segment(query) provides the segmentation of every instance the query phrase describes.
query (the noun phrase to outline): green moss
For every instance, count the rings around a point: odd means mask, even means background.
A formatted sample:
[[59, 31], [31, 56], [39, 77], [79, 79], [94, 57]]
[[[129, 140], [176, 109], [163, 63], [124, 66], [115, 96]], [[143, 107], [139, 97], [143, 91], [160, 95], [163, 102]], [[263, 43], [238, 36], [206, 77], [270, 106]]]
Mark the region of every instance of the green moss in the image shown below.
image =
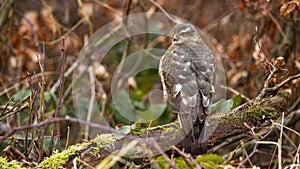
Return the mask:
[[239, 114], [237, 114], [230, 116], [231, 115], [226, 115], [222, 117], [221, 122], [221, 123], [225, 125], [232, 124], [230, 125], [235, 125], [239, 126], [241, 122], [244, 122], [246, 120], [243, 113]]
[[[163, 133], [168, 134], [168, 133], [172, 133], [176, 132], [176, 128], [170, 127], [168, 128], [163, 128]], [[178, 130], [177, 129], [177, 131], [178, 131]]]
[[273, 119], [276, 114], [276, 112], [275, 108], [271, 107], [263, 107], [258, 104], [254, 104], [248, 108], [247, 113], [247, 122], [250, 122], [254, 124], [258, 124], [259, 122], [263, 122], [267, 120]]
[[95, 156], [100, 152], [101, 148], [97, 147], [93, 147], [91, 152], [90, 153], [90, 154]]
[[108, 134], [103, 134], [99, 135], [91, 141], [94, 143], [96, 143], [97, 147], [101, 148], [106, 147], [111, 145], [116, 141], [115, 134], [112, 133]]
[[285, 91], [286, 90], [281, 90], [277, 93], [280, 95], [286, 98], [290, 97], [289, 96], [289, 92]]
[[71, 146], [67, 149], [59, 153], [58, 152], [54, 152], [54, 154], [50, 157], [47, 158], [39, 164], [36, 168], [46, 169], [50, 168], [63, 169], [65, 164], [66, 164], [71, 156], [75, 154], [85, 147], [88, 144], [86, 143], [83, 143], [79, 144]]
[[137, 127], [139, 128], [132, 129], [131, 131], [133, 135], [136, 135], [141, 137], [145, 137], [147, 132], [147, 128]]
[[19, 163], [17, 161], [11, 160], [13, 161], [8, 161], [6, 158], [0, 157], [0, 168], [3, 169], [26, 169], [25, 167], [21, 167]]
[[151, 136], [151, 137], [160, 136], [155, 138], [158, 139], [162, 139], [165, 137], [167, 137], [171, 139], [171, 140], [181, 136], [181, 132], [180, 127], [178, 121], [175, 121], [175, 122], [163, 125], [151, 127], [145, 128], [147, 127], [140, 127], [132, 128], [130, 133], [131, 133], [136, 136], [142, 137]]
[[233, 126], [240, 126], [245, 122], [249, 125], [253, 125], [255, 126], [266, 121], [271, 120], [269, 119], [274, 119], [277, 114], [276, 109], [272, 107], [265, 107], [261, 106], [261, 102], [257, 102], [259, 103], [254, 103], [253, 105], [249, 106], [246, 112], [247, 113], [239, 113], [232, 115], [226, 115], [222, 117], [221, 122], [222, 123], [226, 125], [229, 124]]
[[175, 138], [181, 135], [180, 131], [181, 132], [179, 123], [178, 122], [174, 122], [173, 124], [168, 127], [164, 127], [163, 130], [163, 135], [165, 135], [169, 137], [171, 136]]

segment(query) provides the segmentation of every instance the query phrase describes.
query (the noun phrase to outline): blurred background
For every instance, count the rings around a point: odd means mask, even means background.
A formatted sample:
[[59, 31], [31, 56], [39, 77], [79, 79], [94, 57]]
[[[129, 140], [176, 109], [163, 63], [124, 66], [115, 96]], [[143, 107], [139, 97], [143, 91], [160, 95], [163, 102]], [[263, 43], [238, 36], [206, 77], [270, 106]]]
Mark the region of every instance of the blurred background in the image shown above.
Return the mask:
[[[65, 78], [62, 108], [58, 117], [76, 116], [71, 93], [73, 66], [82, 48], [92, 34], [103, 26], [120, 17], [139, 12], [165, 12], [185, 19], [197, 26], [202, 30], [215, 48], [225, 70], [227, 85], [227, 98], [242, 94], [241, 104], [257, 97], [271, 68], [265, 62], [275, 63], [278, 58], [283, 61], [279, 66], [285, 70], [270, 82], [272, 87], [288, 77], [300, 73], [300, 25], [299, 0], [229, 0], [225, 1], [211, 0], [197, 0], [193, 1], [185, 0], [146, 0], [66, 0], [62, 1], [56, 0], [0, 0], [0, 101], [1, 123], [0, 134], [2, 135], [14, 128], [38, 123], [44, 120], [53, 118], [59, 95], [58, 80], [60, 76], [61, 62], [61, 37], [65, 36], [65, 67], [66, 73]], [[166, 49], [170, 44], [170, 38], [165, 36], [145, 34], [129, 38], [115, 45], [104, 58], [101, 63], [92, 63], [95, 76], [96, 99], [99, 109], [111, 127], [134, 123], [121, 115], [112, 104], [110, 84], [112, 76], [120, 62], [132, 52], [152, 46], [157, 48]], [[137, 109], [145, 110], [149, 107], [148, 92], [153, 89], [161, 89], [161, 83], [156, 69], [149, 69], [141, 72], [128, 80], [131, 102]], [[79, 142], [86, 138], [83, 126], [65, 122], [60, 124], [54, 131], [54, 125], [46, 126], [44, 136], [44, 147], [49, 147], [51, 132], [55, 131], [55, 139], [60, 140], [56, 145], [55, 149], [62, 150], [69, 134], [69, 145]], [[36, 155], [25, 141], [25, 137], [37, 137], [38, 133], [29, 130], [29, 135], [25, 130], [0, 142], [0, 155], [4, 155], [2, 151], [12, 144], [22, 152], [34, 159]], [[290, 94], [288, 102], [288, 114], [293, 117], [300, 108], [300, 79], [289, 82], [283, 88]], [[160, 118], [143, 126], [155, 126], [169, 123], [175, 121], [176, 117], [167, 106]], [[40, 110], [40, 96], [42, 83], [44, 88], [44, 114], [43, 119], [39, 119], [37, 114]], [[299, 145], [299, 137], [291, 132], [286, 133], [295, 145]], [[299, 117], [295, 117], [295, 121], [290, 127], [299, 132], [300, 128]], [[42, 74], [41, 67], [45, 67]], [[14, 153], [9, 155], [14, 158]]]

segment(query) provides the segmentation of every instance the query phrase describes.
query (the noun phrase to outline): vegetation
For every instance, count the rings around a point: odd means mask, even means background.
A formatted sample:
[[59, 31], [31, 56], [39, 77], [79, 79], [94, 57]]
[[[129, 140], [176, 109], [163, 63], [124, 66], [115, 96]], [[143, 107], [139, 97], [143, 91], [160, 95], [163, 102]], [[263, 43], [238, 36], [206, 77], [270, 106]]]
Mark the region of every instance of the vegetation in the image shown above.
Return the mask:
[[[299, 0], [262, 0], [195, 1], [127, 0], [73, 0], [63, 1], [1, 0], [0, 5], [0, 168], [155, 168], [256, 168], [299, 168], [300, 113], [300, 43]], [[209, 150], [207, 154], [192, 157], [181, 148], [181, 130], [175, 115], [161, 97], [161, 83], [157, 72], [159, 60], [170, 44], [169, 31], [174, 24], [175, 16], [185, 19], [197, 26], [203, 31], [205, 41], [210, 41], [217, 54], [216, 63], [219, 69], [225, 68], [217, 76], [217, 94], [224, 92], [226, 97], [221, 94], [212, 107], [214, 113], [210, 117], [210, 123], [208, 143]]]

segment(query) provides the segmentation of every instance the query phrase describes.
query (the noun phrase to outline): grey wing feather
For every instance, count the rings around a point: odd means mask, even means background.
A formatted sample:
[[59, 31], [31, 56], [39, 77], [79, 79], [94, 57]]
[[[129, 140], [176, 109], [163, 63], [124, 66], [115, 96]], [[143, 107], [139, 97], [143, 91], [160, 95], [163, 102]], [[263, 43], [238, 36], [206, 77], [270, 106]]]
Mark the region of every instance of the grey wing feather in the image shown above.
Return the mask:
[[164, 94], [167, 97], [173, 111], [178, 114], [178, 120], [186, 138], [183, 141], [183, 145], [189, 152], [193, 152], [193, 149], [200, 149], [206, 147], [200, 144], [205, 141], [205, 119], [210, 110], [213, 92], [214, 78], [214, 56], [212, 51], [202, 43], [192, 43], [172, 45], [168, 50], [161, 60], [159, 69], [159, 73], [163, 84]]
[[209, 113], [212, 102], [212, 97], [214, 96], [215, 88], [214, 90], [215, 80], [215, 71], [214, 52], [209, 48], [201, 41], [198, 45], [192, 46], [194, 45], [190, 45], [192, 50], [196, 53], [197, 53], [197, 57], [191, 57], [192, 62], [193, 64], [192, 68], [195, 73], [196, 71], [197, 77], [197, 83], [199, 87], [200, 92], [202, 96], [202, 104], [204, 108], [205, 106], [205, 113], [207, 114]]
[[[162, 78], [164, 89], [168, 97], [169, 102], [173, 111], [179, 114], [178, 116], [180, 124], [182, 128], [184, 133], [188, 133], [192, 128], [193, 124], [197, 118], [199, 111], [200, 94], [198, 89], [199, 89], [197, 82], [197, 76], [192, 68], [191, 70], [192, 65], [190, 61], [190, 56], [188, 55], [189, 51], [184, 50], [182, 46], [177, 45], [173, 45], [171, 49], [165, 54], [161, 60], [160, 67], [159, 71]], [[181, 88], [179, 95], [174, 95], [179, 92], [173, 89], [178, 84], [180, 84]]]

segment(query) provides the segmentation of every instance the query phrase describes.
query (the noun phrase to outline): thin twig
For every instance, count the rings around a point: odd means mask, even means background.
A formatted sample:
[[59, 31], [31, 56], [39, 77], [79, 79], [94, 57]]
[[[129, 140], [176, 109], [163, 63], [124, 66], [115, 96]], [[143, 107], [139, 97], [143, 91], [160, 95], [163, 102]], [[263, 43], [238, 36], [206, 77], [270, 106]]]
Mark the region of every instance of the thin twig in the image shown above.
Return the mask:
[[65, 75], [64, 77], [65, 69], [65, 39], [63, 36], [61, 39], [61, 63], [60, 80], [59, 96], [57, 105], [55, 113], [55, 117], [58, 117], [58, 115], [61, 109], [63, 100], [62, 100], [64, 92], [64, 85]]
[[[39, 53], [37, 54], [39, 66], [41, 71], [41, 75], [42, 81], [39, 85], [40, 86], [40, 90], [39, 109], [37, 117], [39, 123], [45, 120], [45, 107], [44, 94], [46, 82], [45, 80], [44, 67], [44, 57], [43, 53], [41, 56]], [[38, 150], [39, 155], [38, 158], [39, 163], [41, 161], [43, 157], [44, 147], [44, 134], [45, 132], [43, 127], [38, 130]]]
[[230, 91], [234, 94], [237, 95], [241, 95], [241, 97], [245, 99], [245, 100], [249, 102], [251, 99], [244, 95], [238, 91], [232, 88], [233, 87], [226, 86], [221, 84], [220, 87], [224, 89], [226, 89]]
[[109, 10], [114, 14], [117, 14], [120, 18], [122, 16], [121, 12], [118, 10], [114, 8], [113, 8], [106, 3], [96, 0], [92, 0], [92, 1], [101, 6]]
[[[32, 86], [32, 80], [29, 76], [28, 82], [31, 87], [30, 103], [30, 106], [28, 116], [28, 120], [27, 124], [29, 125], [32, 124], [33, 113], [34, 113], [33, 111], [35, 103], [36, 97], [38, 93], [37, 90], [36, 92]], [[25, 135], [25, 153], [26, 155], [29, 151], [28, 150], [28, 138], [29, 130], [26, 130]], [[32, 130], [32, 136], [34, 136], [34, 130]]]
[[67, 129], [67, 136], [65, 145], [65, 149], [67, 149], [69, 141], [70, 133], [70, 126], [68, 126]]
[[251, 160], [250, 159], [249, 157], [248, 159], [249, 154], [248, 156], [247, 149], [246, 150], [245, 145], [243, 141], [242, 140], [240, 144], [241, 148], [242, 152], [243, 152], [248, 160], [248, 164], [249, 163], [252, 169], [253, 165], [253, 164]]
[[294, 102], [292, 105], [292, 107], [291, 105], [287, 111], [288, 113], [294, 110], [300, 102], [300, 97], [298, 97]]
[[[69, 76], [77, 67], [78, 66], [78, 62], [74, 62], [66, 71], [64, 75], [65, 78]], [[60, 79], [58, 79], [52, 87], [51, 86], [50, 93], [55, 93], [58, 88], [60, 84]]]
[[15, 0], [8, 0], [4, 1], [1, 2], [3, 2], [0, 7], [0, 33], [1, 31], [1, 30], [5, 24], [6, 22], [7, 17], [11, 8], [13, 4], [13, 1]]
[[255, 138], [256, 142], [254, 146], [253, 151], [240, 163], [239, 164], [238, 168], [242, 168], [240, 167], [245, 164], [247, 160], [248, 162], [252, 156], [258, 151], [257, 149], [258, 143], [259, 145], [260, 140], [262, 140], [268, 136], [271, 131], [270, 131], [261, 138], [259, 138], [257, 137], [255, 132], [254, 129], [255, 129], [254, 127], [250, 127], [248, 124], [244, 123], [245, 126], [250, 130], [252, 134]]
[[[23, 79], [25, 80], [22, 80], [12, 84], [10, 87], [6, 88], [2, 91], [0, 92], [0, 96], [2, 96], [4, 94], [9, 94], [7, 93], [11, 91], [15, 88], [17, 88], [15, 87], [19, 85], [19, 84], [27, 82], [27, 79]], [[42, 73], [38, 73], [32, 76], [30, 77], [33, 79], [37, 78], [42, 76]], [[48, 71], [50, 72], [44, 72], [44, 74], [45, 76], [57, 74], [58, 73], [54, 72]]]
[[233, 142], [241, 140], [247, 136], [246, 134], [239, 134], [241, 135], [237, 135], [229, 138], [224, 141], [220, 144], [216, 146], [215, 146], [207, 151], [209, 152], [207, 153], [211, 153], [216, 152], [221, 149], [228, 146]]
[[42, 56], [42, 50], [40, 46], [39, 45], [39, 41], [37, 33], [37, 31], [34, 24], [20, 11], [18, 9], [14, 9], [15, 12], [21, 16], [22, 16], [25, 21], [30, 25], [33, 35], [36, 46], [38, 50], [39, 56]]
[[[259, 144], [267, 144], [268, 146], [270, 144], [276, 145], [278, 149], [278, 159], [280, 154], [279, 152], [280, 147], [279, 144], [277, 142], [273, 142], [273, 141], [258, 141], [257, 143]], [[278, 162], [278, 163], [280, 163]], [[278, 164], [279, 165], [279, 164]], [[279, 167], [279, 166], [278, 167]], [[281, 167], [281, 166], [280, 167]]]
[[[94, 107], [95, 95], [96, 95], [95, 90], [96, 90], [95, 87], [95, 78], [93, 72], [93, 67], [91, 66], [89, 66], [88, 70], [90, 79], [90, 83], [91, 95], [89, 103], [89, 105], [86, 121], [89, 122], [91, 121], [93, 111]], [[88, 139], [89, 132], [89, 128], [88, 124], [85, 128], [85, 139]]]
[[[10, 116], [14, 115], [14, 114], [19, 112], [28, 107], [29, 105], [29, 103], [27, 102], [22, 105], [18, 107], [13, 107], [10, 111], [6, 112], [3, 116], [0, 117], [0, 121], [3, 121], [1, 120], [5, 119]], [[30, 96], [26, 97], [26, 100], [28, 97]]]
[[277, 85], [273, 87], [268, 89], [270, 91], [276, 91], [277, 90], [283, 86], [287, 83], [295, 79], [296, 79], [300, 78], [300, 72], [299, 74], [292, 76], [289, 77]]
[[281, 169], [282, 167], [282, 157], [281, 159], [282, 155], [282, 145], [283, 135], [283, 131], [284, 119], [285, 115], [283, 111], [282, 113], [281, 121], [280, 132], [280, 136], [278, 140], [278, 146], [279, 144], [278, 149], [278, 169]]
[[[0, 93], [0, 96], [4, 94], [5, 93], [7, 98], [10, 98], [11, 96], [9, 92], [4, 92], [8, 90], [8, 89], [3, 81], [2, 77], [0, 80], [1, 84], [3, 87], [3, 92]], [[2, 73], [0, 73], [0, 76], [2, 76]], [[16, 84], [16, 86], [17, 86], [17, 85]], [[2, 89], [1, 88], [1, 90], [2, 90]]]
[[[187, 154], [180, 150], [175, 146], [172, 146], [172, 148], [178, 152], [184, 159], [188, 159], [191, 160], [196, 167], [196, 168], [201, 169], [201, 167], [190, 154]], [[190, 165], [188, 162], [187, 165]]]
[[152, 141], [152, 146], [153, 144], [155, 149], [156, 148], [160, 153], [168, 162], [170, 168], [177, 169], [174, 163], [168, 156], [163, 150], [162, 152], [162, 148], [158, 145], [156, 141]]
[[177, 169], [175, 166], [174, 162], [169, 158], [158, 144], [153, 140], [149, 142], [144, 139], [131, 135], [127, 135], [127, 134], [119, 130], [106, 126], [95, 123], [89, 122], [68, 116], [64, 117], [65, 118], [61, 117], [55, 118], [48, 120], [44, 121], [40, 123], [29, 125], [18, 127], [14, 128], [8, 132], [3, 136], [0, 136], [0, 140], [5, 140], [9, 137], [18, 132], [23, 131], [28, 129], [39, 128], [47, 126], [53, 123], [64, 122], [72, 122], [79, 123], [83, 125], [88, 125], [92, 127], [115, 133], [120, 134], [128, 138], [140, 141], [141, 142], [143, 142], [152, 147], [153, 147], [160, 152], [163, 157], [168, 161], [170, 168]]
[[2, 116], [9, 106], [9, 103], [10, 105], [12, 98], [15, 96], [11, 96], [5, 106], [0, 106], [0, 109], [3, 109], [1, 113], [0, 112], [0, 116]]
[[[64, 81], [65, 63], [65, 39], [63, 36], [61, 39], [61, 63], [60, 80], [60, 86], [58, 96], [58, 100], [54, 115], [54, 118], [57, 118], [59, 115], [59, 113], [61, 110], [63, 100], [64, 88]], [[54, 125], [54, 129], [52, 133], [51, 132], [51, 136], [49, 148], [49, 155], [53, 154], [52, 153], [53, 148], [54, 132], [57, 129], [59, 132], [59, 129], [57, 125]], [[59, 138], [59, 133], [58, 136]]]
[[[73, 31], [83, 23], [85, 19], [83, 18], [81, 18], [76, 24], [69, 29], [68, 29], [66, 33], [64, 33], [63, 37], [65, 37], [71, 34], [72, 32], [73, 34]], [[49, 42], [44, 42], [47, 44], [48, 44], [52, 45], [57, 43], [62, 39], [60, 38], [54, 40]]]
[[157, 7], [165, 14], [168, 19], [175, 23], [176, 23], [175, 19], [170, 16], [164, 9], [162, 6], [153, 0], [148, 0]]
[[91, 21], [87, 13], [86, 12], [85, 8], [83, 8], [83, 4], [82, 0], [77, 0], [78, 6], [79, 6], [79, 10], [80, 10], [86, 23], [88, 24], [89, 30], [89, 35], [92, 35], [93, 31], [93, 26]]
[[279, 31], [281, 35], [285, 41], [288, 39], [286, 35], [283, 31], [282, 28], [278, 22], [270, 11], [266, 10], [267, 14], [274, 23]]
[[260, 100], [270, 92], [275, 91], [276, 91], [287, 83], [295, 79], [296, 79], [300, 78], [300, 74], [299, 74], [292, 76], [289, 77], [280, 83], [273, 87], [269, 87], [269, 83], [272, 78], [274, 77], [275, 73], [282, 69], [280, 69], [276, 67], [271, 63], [267, 61], [265, 62], [272, 68], [271, 71], [266, 80], [264, 83], [263, 88], [260, 93], [255, 99], [255, 101], [259, 101]]
[[295, 130], [292, 129], [282, 124], [276, 123], [272, 123], [275, 125], [277, 125], [286, 129], [296, 134], [296, 136], [297, 134], [299, 138], [300, 137], [300, 133]]

